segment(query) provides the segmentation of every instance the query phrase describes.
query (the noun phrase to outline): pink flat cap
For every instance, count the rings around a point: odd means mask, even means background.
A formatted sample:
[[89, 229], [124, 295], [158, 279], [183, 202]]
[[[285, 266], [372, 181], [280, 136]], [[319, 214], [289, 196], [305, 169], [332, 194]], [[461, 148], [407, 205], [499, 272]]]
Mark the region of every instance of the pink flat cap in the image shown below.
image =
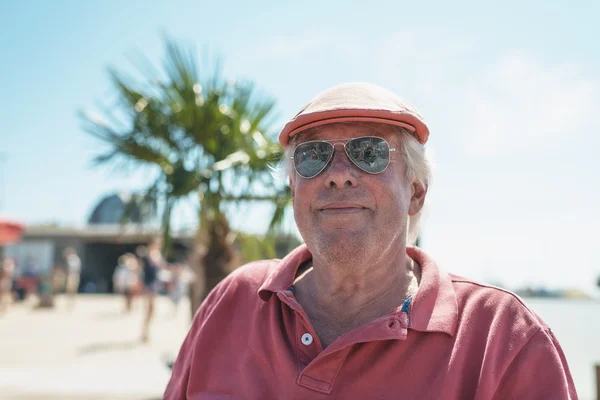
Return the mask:
[[429, 129], [416, 109], [392, 92], [386, 89], [372, 84], [356, 82], [337, 85], [320, 93], [315, 97], [294, 117], [286, 124], [279, 136], [280, 143], [285, 147], [294, 135], [309, 128], [337, 122], [379, 122], [404, 127], [413, 132], [421, 143], [425, 144], [429, 135]]

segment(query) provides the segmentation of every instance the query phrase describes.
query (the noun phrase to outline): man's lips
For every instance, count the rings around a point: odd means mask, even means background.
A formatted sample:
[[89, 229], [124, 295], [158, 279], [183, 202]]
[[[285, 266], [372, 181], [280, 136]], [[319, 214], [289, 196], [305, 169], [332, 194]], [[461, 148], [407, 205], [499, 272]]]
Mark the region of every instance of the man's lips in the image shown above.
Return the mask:
[[353, 203], [330, 203], [319, 207], [318, 210], [324, 213], [329, 214], [338, 214], [355, 213], [367, 210], [368, 208], [361, 204]]

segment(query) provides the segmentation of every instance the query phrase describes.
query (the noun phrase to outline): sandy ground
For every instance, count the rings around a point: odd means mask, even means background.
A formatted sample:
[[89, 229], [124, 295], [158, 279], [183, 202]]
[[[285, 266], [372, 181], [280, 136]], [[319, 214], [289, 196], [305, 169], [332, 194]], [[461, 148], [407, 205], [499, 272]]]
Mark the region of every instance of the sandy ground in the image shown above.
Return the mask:
[[66, 298], [59, 296], [53, 310], [36, 310], [31, 302], [20, 303], [13, 306], [6, 314], [0, 315], [0, 398], [4, 400], [50, 400], [54, 399], [75, 400], [101, 400], [118, 399], [143, 400], [160, 399], [170, 376], [165, 360], [175, 357], [189, 326], [189, 309], [187, 301], [182, 301], [176, 314], [169, 298], [157, 297], [157, 310], [151, 332], [150, 341], [145, 344], [140, 341], [143, 305], [138, 299], [131, 314], [124, 314], [122, 298], [110, 295], [79, 295], [72, 310]]

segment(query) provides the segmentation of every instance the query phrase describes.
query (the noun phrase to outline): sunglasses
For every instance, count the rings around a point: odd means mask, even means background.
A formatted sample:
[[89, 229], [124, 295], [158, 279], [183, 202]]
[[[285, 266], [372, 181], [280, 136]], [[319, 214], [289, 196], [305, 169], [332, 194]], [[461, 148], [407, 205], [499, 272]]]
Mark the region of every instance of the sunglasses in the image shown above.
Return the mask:
[[291, 158], [293, 162], [296, 172], [302, 177], [308, 179], [315, 177], [325, 169], [332, 159], [335, 151], [335, 143], [342, 142], [346, 155], [354, 165], [364, 172], [371, 174], [378, 174], [383, 172], [389, 166], [390, 160], [390, 152], [397, 150], [395, 148], [391, 148], [386, 140], [380, 137], [372, 136], [366, 136], [350, 139], [337, 139], [330, 141], [318, 140], [305, 142], [297, 145]]

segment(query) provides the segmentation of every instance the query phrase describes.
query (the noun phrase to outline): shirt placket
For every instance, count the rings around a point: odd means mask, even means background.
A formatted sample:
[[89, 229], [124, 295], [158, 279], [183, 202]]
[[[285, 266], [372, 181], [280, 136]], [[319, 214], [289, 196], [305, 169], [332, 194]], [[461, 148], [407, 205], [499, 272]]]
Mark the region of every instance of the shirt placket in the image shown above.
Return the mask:
[[278, 297], [293, 310], [295, 314], [294, 341], [296, 345], [298, 374], [297, 384], [306, 388], [327, 394], [331, 393], [335, 380], [343, 364], [354, 344], [368, 341], [396, 339], [404, 340], [407, 334], [408, 324], [408, 317], [407, 313], [410, 302], [404, 304], [401, 312], [381, 319], [360, 329], [343, 336], [324, 351], [319, 339], [306, 314], [300, 305], [289, 291], [278, 292]]
[[306, 314], [300, 305], [291, 294], [286, 291], [277, 293], [280, 300], [288, 306], [294, 311], [294, 338], [292, 342], [295, 343], [299, 371], [305, 368], [323, 349], [319, 339], [314, 329], [310, 323]]

